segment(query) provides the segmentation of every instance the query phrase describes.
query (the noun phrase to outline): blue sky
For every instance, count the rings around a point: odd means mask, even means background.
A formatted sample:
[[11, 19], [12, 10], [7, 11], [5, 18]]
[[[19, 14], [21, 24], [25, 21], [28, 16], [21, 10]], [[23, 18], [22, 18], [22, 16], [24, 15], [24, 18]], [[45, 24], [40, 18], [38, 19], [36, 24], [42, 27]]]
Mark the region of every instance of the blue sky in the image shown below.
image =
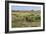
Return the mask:
[[40, 10], [42, 8], [39, 6], [16, 6], [12, 5], [11, 8], [13, 10]]

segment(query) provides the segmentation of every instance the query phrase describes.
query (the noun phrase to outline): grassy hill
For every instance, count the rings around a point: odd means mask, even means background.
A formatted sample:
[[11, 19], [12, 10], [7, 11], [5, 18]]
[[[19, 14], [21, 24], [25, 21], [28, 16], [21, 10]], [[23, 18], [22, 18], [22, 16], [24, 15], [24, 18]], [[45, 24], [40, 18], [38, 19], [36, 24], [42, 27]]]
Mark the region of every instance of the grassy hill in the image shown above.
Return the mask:
[[41, 14], [40, 16], [41, 12], [39, 11], [12, 11], [12, 26], [13, 28], [18, 27], [40, 27], [40, 26], [41, 22], [40, 24], [41, 18]]

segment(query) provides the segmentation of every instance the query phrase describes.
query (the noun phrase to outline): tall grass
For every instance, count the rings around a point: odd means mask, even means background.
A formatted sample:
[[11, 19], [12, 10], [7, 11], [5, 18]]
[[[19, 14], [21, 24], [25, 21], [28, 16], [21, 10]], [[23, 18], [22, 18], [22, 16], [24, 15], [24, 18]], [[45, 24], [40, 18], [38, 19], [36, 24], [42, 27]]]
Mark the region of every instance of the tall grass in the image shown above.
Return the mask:
[[[12, 27], [36, 27], [36, 26], [39, 27], [40, 26], [41, 16], [39, 14], [36, 13], [33, 13], [33, 12], [32, 13], [31, 12], [29, 13], [28, 12], [21, 12], [21, 13], [19, 12], [18, 13], [14, 12], [14, 13], [12, 13]], [[12, 11], [13, 12], [13, 11]], [[36, 25], [37, 24], [37, 25]]]

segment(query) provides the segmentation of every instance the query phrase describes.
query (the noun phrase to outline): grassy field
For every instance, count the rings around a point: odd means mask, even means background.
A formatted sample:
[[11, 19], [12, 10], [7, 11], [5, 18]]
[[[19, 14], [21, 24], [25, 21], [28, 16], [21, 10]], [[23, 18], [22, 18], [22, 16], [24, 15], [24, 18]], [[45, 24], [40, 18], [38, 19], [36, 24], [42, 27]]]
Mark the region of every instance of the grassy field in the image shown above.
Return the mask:
[[41, 21], [40, 23], [41, 19], [40, 11], [12, 11], [12, 26], [13, 28], [17, 27], [21, 28], [19, 27], [40, 27]]

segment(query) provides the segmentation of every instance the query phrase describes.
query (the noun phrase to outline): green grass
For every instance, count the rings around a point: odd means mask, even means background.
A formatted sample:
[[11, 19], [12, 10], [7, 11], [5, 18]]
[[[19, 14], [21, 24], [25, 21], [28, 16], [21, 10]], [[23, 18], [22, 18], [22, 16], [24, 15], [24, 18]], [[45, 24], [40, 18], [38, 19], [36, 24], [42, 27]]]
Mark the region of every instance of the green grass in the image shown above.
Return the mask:
[[12, 26], [13, 28], [18, 27], [40, 27], [40, 26], [41, 22], [40, 24], [41, 18], [40, 14], [32, 12], [13, 12], [12, 10]]

